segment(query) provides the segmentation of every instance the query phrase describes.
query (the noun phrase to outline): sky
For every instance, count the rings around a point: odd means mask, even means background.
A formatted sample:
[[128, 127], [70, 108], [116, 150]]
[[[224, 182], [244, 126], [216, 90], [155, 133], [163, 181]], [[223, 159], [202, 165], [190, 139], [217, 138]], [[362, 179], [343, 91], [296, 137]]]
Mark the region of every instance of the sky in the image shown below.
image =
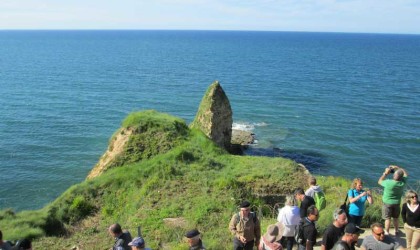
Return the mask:
[[0, 0], [0, 30], [31, 29], [104, 29], [167, 30], [237, 30], [335, 32], [388, 33], [420, 34], [420, 0], [240, 0], [109, 0]]

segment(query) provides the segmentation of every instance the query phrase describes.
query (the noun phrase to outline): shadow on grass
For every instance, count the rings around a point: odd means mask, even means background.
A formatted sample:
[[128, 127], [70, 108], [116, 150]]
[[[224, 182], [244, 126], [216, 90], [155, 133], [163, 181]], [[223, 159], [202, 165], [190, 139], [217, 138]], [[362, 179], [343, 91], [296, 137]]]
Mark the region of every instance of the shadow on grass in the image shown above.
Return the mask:
[[329, 166], [329, 163], [326, 156], [317, 152], [304, 150], [297, 150], [293, 151], [287, 150], [283, 150], [276, 148], [259, 148], [250, 146], [244, 152], [245, 155], [256, 156], [279, 157], [281, 157], [293, 160], [298, 163], [302, 164], [311, 172], [316, 174], [320, 173], [324, 169]]

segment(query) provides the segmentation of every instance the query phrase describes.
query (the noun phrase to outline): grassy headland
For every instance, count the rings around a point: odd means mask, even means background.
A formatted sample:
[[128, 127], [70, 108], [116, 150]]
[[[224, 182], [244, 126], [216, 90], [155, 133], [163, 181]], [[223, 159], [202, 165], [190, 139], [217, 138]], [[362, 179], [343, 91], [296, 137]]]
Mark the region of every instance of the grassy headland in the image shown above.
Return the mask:
[[[189, 128], [182, 119], [152, 111], [132, 113], [122, 122], [122, 127], [140, 132], [131, 136], [123, 154], [114, 161], [111, 168], [107, 169], [103, 174], [71, 187], [54, 201], [40, 210], [15, 213], [11, 209], [0, 211], [0, 228], [3, 232], [4, 238], [11, 240], [25, 237], [34, 238], [34, 249], [72, 249], [75, 245], [81, 249], [108, 249], [114, 240], [107, 234], [107, 228], [110, 224], [118, 222], [135, 236], [140, 225], [148, 246], [154, 249], [184, 249], [186, 245], [183, 239], [184, 231], [197, 227], [203, 234], [203, 238], [208, 249], [227, 249], [231, 247], [231, 236], [227, 228], [230, 219], [240, 201], [246, 198], [252, 202], [262, 221], [262, 229], [274, 222], [277, 215], [276, 206], [283, 206], [283, 196], [290, 193], [297, 187], [306, 187], [307, 171], [295, 162], [284, 158], [234, 156], [219, 148], [200, 131]], [[319, 176], [318, 180], [327, 195], [327, 208], [322, 211], [318, 225], [322, 231], [332, 220], [332, 211], [342, 203], [351, 182], [342, 178]], [[380, 201], [367, 208], [366, 222], [379, 220], [380, 212]], [[378, 202], [380, 197], [374, 197]]]

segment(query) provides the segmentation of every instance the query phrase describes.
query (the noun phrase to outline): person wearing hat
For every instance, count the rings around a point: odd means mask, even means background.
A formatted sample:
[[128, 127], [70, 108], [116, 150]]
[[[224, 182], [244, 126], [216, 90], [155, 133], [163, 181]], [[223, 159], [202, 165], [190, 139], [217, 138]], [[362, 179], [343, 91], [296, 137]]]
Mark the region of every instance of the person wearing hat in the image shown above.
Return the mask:
[[281, 250], [283, 249], [281, 244], [280, 241], [281, 240], [284, 229], [284, 225], [280, 223], [276, 223], [278, 224], [269, 225], [267, 228], [267, 232], [261, 237], [260, 243], [258, 247], [258, 250]]
[[366, 236], [363, 241], [360, 249], [365, 250], [375, 249], [386, 250], [400, 250], [404, 249], [399, 243], [397, 240], [392, 237], [388, 236], [390, 235], [385, 235], [384, 226], [380, 223], [375, 223], [371, 225], [372, 235]]
[[[394, 165], [389, 165], [391, 166], [387, 167], [381, 177], [379, 178], [378, 183], [380, 185], [384, 188], [382, 199], [383, 203], [382, 212], [382, 217], [385, 221], [385, 234], [389, 234], [391, 219], [392, 217], [395, 230], [395, 235], [398, 235], [399, 222], [398, 218], [400, 214], [400, 204], [401, 200], [407, 180], [408, 175], [406, 171], [402, 168]], [[393, 173], [393, 179], [385, 179], [388, 174]]]
[[131, 250], [152, 250], [149, 248], [145, 248], [145, 242], [143, 238], [141, 237], [137, 237], [132, 240], [132, 241], [128, 243], [128, 247], [129, 245], [131, 248]]
[[345, 228], [343, 237], [335, 244], [333, 249], [336, 250], [355, 250], [354, 246], [357, 242], [360, 234], [364, 233], [364, 230], [360, 229], [358, 226], [353, 223], [348, 223]]
[[240, 209], [239, 213], [235, 213], [232, 217], [229, 224], [229, 229], [234, 236], [233, 242], [234, 250], [252, 250], [254, 245], [259, 247], [261, 234], [260, 222], [255, 213], [250, 212], [251, 205], [249, 201], [245, 201], [240, 204]]
[[185, 236], [187, 239], [189, 246], [189, 250], [204, 250], [206, 249], [204, 246], [200, 236], [200, 232], [196, 229], [195, 229], [188, 231], [185, 235]]

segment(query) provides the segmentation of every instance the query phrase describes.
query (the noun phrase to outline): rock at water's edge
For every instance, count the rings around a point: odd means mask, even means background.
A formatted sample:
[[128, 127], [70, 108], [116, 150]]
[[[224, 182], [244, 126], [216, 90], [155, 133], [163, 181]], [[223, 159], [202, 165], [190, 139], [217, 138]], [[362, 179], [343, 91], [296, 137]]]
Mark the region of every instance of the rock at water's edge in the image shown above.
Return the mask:
[[189, 127], [199, 129], [204, 133], [219, 146], [229, 151], [231, 150], [232, 126], [233, 121], [232, 114], [232, 110], [228, 98], [218, 81], [214, 81], [207, 90], [201, 102], [194, 120]]

